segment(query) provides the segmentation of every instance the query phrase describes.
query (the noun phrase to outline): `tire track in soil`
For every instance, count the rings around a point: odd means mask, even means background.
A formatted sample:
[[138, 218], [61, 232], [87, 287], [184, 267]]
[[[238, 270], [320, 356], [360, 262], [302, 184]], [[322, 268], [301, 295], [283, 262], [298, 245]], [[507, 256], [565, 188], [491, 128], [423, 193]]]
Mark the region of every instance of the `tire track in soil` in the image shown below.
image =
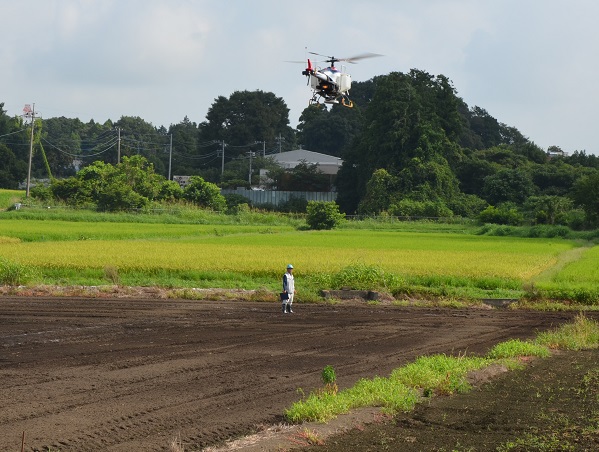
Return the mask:
[[64, 451], [106, 450], [110, 451], [165, 450], [171, 439], [179, 436], [189, 451], [251, 432], [258, 425], [279, 422], [284, 409], [300, 397], [296, 388], [304, 388], [306, 393], [320, 385], [320, 371], [329, 363], [336, 368], [340, 387], [352, 386], [359, 378], [385, 374], [423, 354], [481, 352], [498, 342], [514, 337], [531, 337], [535, 332], [570, 320], [574, 314], [484, 310], [451, 310], [358, 305], [299, 305], [293, 317], [280, 315], [278, 303], [214, 302], [175, 300], [153, 300], [75, 299], [0, 297], [0, 398], [5, 403], [0, 415], [0, 450], [16, 450], [22, 431], [26, 431], [27, 450], [41, 450], [48, 447]]

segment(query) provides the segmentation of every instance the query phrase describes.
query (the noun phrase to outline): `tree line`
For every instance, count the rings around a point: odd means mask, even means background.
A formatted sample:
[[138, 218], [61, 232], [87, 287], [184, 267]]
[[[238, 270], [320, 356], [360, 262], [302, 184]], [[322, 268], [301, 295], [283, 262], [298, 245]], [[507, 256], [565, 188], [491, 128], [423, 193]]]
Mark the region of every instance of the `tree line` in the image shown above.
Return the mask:
[[[260, 168], [270, 170], [273, 185], [280, 189], [329, 190], [329, 180], [308, 163], [289, 173], [277, 166], [268, 155], [301, 147], [305, 149], [341, 157], [343, 165], [335, 181], [340, 209], [347, 214], [422, 217], [476, 216], [484, 221], [509, 224], [533, 223], [562, 224], [577, 228], [598, 226], [599, 220], [599, 158], [580, 149], [560, 157], [557, 145], [545, 151], [513, 127], [500, 122], [481, 107], [467, 105], [447, 77], [413, 69], [407, 73], [396, 72], [353, 84], [352, 94], [356, 108], [308, 106], [302, 113], [296, 131], [289, 126], [289, 111], [283, 99], [272, 93], [259, 91], [238, 91], [227, 97], [219, 96], [210, 107], [204, 121], [196, 124], [187, 117], [177, 124], [157, 127], [138, 117], [121, 117], [117, 122], [107, 121], [102, 124], [61, 117], [37, 120], [32, 175], [37, 178], [65, 179], [99, 163], [117, 165], [117, 147], [122, 158], [143, 157], [156, 175], [194, 175], [221, 187], [244, 186], [257, 182]], [[29, 128], [20, 117], [8, 117], [0, 104], [0, 187], [13, 188], [25, 178], [29, 148]]]

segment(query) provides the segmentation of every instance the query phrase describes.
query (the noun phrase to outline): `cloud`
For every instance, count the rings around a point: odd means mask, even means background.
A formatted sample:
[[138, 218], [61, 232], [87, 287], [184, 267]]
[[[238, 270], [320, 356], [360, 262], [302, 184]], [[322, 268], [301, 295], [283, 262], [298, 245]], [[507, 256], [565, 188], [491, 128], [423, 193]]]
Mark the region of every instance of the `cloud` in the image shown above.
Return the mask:
[[599, 63], [595, 56], [599, 32], [594, 22], [599, 13], [599, 4], [591, 0], [547, 0], [542, 3], [530, 0], [420, 0], [415, 2], [343, 0], [330, 0], [326, 3], [284, 2], [273, 0], [31, 0], [24, 2], [0, 2], [0, 51], [2, 96], [10, 114], [19, 114], [24, 103], [34, 103], [45, 116], [68, 116], [101, 121], [127, 115], [140, 116], [156, 125], [170, 125], [188, 115], [192, 121], [201, 122], [215, 98], [241, 90], [268, 90], [283, 98], [291, 110], [290, 121], [294, 127], [311, 94], [300, 67], [283, 61], [305, 59], [307, 50], [341, 58], [370, 51], [386, 55], [346, 67], [355, 81], [365, 81], [375, 76], [415, 68], [449, 77], [466, 103], [483, 107], [502, 122], [514, 126], [542, 146], [559, 145], [565, 150], [583, 149], [599, 153], [593, 130], [599, 92], [595, 81]]

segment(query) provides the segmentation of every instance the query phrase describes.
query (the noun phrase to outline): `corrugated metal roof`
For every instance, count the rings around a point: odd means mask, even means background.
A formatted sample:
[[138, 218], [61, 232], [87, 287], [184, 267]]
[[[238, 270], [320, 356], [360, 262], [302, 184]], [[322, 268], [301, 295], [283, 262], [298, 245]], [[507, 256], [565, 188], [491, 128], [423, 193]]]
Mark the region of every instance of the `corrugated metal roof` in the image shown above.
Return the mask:
[[329, 155], [302, 149], [289, 151], [271, 155], [283, 168], [293, 168], [298, 165], [301, 161], [305, 161], [309, 164], [315, 164], [320, 170], [326, 174], [336, 174], [343, 162], [341, 158]]

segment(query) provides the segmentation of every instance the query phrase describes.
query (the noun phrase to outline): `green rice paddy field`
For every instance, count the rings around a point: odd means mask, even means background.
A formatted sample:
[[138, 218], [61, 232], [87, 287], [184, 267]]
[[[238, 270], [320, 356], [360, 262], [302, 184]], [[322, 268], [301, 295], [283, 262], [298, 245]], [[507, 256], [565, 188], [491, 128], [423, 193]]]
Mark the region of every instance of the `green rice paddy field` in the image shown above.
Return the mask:
[[28, 215], [22, 211], [0, 212], [0, 258], [5, 265], [20, 268], [28, 285], [50, 284], [67, 285], [106, 285], [118, 278], [119, 284], [144, 286], [264, 289], [277, 292], [280, 277], [287, 263], [294, 263], [301, 294], [306, 300], [318, 298], [318, 290], [350, 286], [354, 288], [384, 289], [397, 297], [435, 296], [452, 299], [499, 298], [553, 299], [599, 306], [599, 248], [588, 243], [560, 238], [544, 239], [477, 235], [474, 227], [405, 223], [372, 228], [363, 225], [328, 231], [303, 231], [296, 220], [263, 221], [217, 220], [198, 223], [163, 223], [119, 216], [75, 215], [71, 222], [67, 215], [44, 214]]

